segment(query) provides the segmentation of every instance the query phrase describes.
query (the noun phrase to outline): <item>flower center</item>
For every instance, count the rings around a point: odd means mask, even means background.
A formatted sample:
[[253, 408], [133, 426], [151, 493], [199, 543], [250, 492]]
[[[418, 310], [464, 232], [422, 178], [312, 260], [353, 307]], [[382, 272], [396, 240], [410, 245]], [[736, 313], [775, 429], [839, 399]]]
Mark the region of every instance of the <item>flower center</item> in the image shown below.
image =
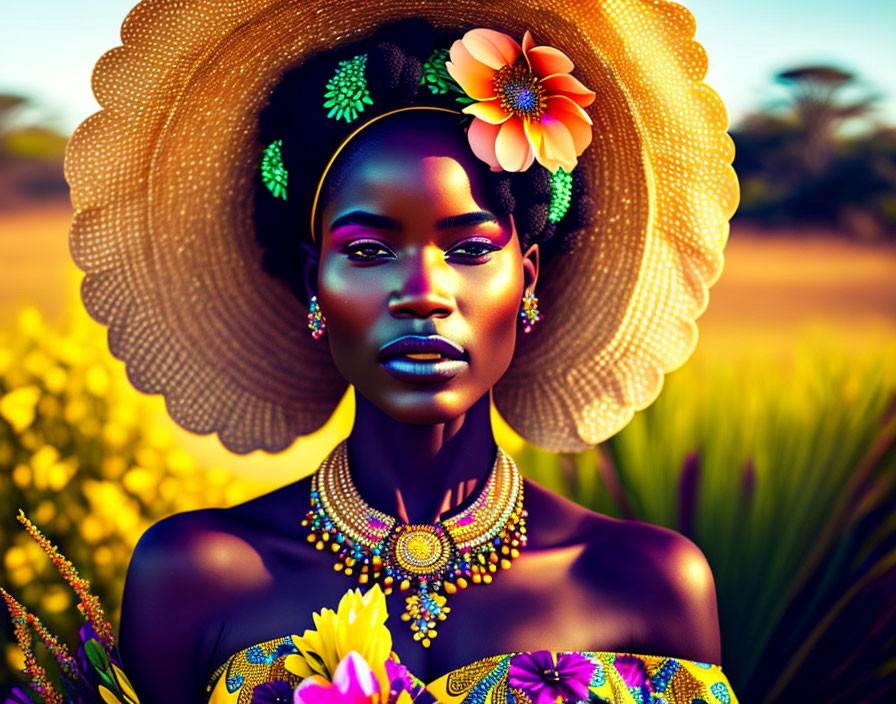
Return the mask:
[[500, 100], [501, 107], [513, 115], [521, 117], [527, 120], [539, 120], [544, 110], [546, 101], [543, 88], [540, 84], [537, 77], [531, 73], [524, 61], [512, 66], [504, 66], [496, 72], [493, 78], [494, 93]]
[[551, 669], [547, 669], [543, 671], [543, 675], [545, 680], [550, 681], [559, 682], [561, 678], [559, 673], [555, 667]]

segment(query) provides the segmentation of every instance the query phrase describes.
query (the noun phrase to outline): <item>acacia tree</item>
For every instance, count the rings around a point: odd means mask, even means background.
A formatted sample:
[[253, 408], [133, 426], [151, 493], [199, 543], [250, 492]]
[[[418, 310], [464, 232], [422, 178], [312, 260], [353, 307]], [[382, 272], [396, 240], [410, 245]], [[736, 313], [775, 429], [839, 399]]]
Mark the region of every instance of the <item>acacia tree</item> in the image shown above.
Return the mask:
[[809, 174], [816, 175], [824, 171], [832, 162], [834, 138], [838, 127], [847, 119], [866, 116], [871, 110], [878, 96], [867, 94], [852, 102], [842, 99], [843, 90], [856, 82], [854, 74], [836, 67], [823, 65], [797, 67], [776, 74], [776, 81], [787, 86], [791, 91], [791, 107], [804, 133], [803, 152], [804, 165]]

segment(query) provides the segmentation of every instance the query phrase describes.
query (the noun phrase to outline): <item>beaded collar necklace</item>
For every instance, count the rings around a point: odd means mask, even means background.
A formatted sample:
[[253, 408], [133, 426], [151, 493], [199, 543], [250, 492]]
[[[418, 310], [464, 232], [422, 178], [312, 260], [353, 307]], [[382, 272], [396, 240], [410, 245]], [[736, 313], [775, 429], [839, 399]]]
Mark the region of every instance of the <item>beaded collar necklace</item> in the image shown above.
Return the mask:
[[523, 507], [523, 480], [512, 458], [499, 447], [491, 474], [478, 497], [465, 509], [433, 524], [409, 524], [369, 506], [360, 496], [349, 471], [347, 443], [344, 439], [326, 458], [312, 479], [311, 508], [301, 524], [309, 529], [308, 540], [319, 550], [330, 549], [336, 556], [334, 570], [357, 576], [360, 584], [381, 580], [385, 594], [390, 594], [396, 586], [408, 594], [402, 620], [409, 622], [414, 638], [426, 648], [437, 634], [437, 625], [448, 615], [447, 597], [473, 584], [489, 584], [499, 568], [508, 569], [526, 543], [525, 511]]

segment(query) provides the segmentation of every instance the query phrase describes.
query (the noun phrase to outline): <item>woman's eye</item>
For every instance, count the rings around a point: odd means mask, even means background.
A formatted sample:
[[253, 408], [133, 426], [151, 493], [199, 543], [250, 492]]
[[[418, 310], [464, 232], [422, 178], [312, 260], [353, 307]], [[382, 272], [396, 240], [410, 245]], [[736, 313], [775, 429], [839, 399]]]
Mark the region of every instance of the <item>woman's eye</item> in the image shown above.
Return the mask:
[[392, 255], [390, 250], [380, 243], [372, 241], [363, 241], [350, 244], [343, 248], [342, 252], [347, 255], [350, 260], [359, 261], [372, 261]]
[[472, 240], [464, 242], [450, 250], [448, 253], [451, 257], [456, 255], [467, 258], [478, 258], [501, 248], [493, 244], [485, 241]]

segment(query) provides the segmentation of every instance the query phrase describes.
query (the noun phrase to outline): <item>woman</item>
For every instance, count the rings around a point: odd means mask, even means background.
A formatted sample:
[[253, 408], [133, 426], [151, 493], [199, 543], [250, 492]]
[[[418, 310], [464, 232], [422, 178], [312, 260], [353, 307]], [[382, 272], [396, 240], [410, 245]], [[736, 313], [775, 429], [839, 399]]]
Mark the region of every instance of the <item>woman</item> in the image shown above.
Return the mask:
[[[449, 701], [477, 701], [500, 685], [518, 701], [566, 699], [584, 663], [594, 686], [599, 665], [639, 696], [663, 692], [670, 702], [701, 695], [733, 700], [722, 675], [714, 580], [702, 552], [685, 537], [659, 527], [601, 517], [519, 477], [512, 460], [496, 447], [490, 423], [490, 402], [525, 439], [552, 450], [581, 450], [615, 433], [659, 392], [663, 372], [682, 364], [697, 341], [693, 320], [706, 306], [706, 287], [716, 280], [736, 192], [723, 107], [701, 81], [706, 65], [688, 12], [672, 4], [631, 1], [579, 9], [547, 2], [430, 2], [389, 9], [352, 3], [142, 4], [125, 21], [122, 48], [103, 56], [93, 82], [104, 111], [87, 121], [73, 137], [67, 162], [77, 213], [72, 236], [73, 255], [87, 273], [83, 290], [87, 309], [110, 327], [110, 345], [139, 389], [164, 393], [174, 420], [197, 432], [216, 432], [233, 451], [277, 450], [323, 423], [347, 386], [353, 384], [357, 411], [351, 433], [313, 476], [239, 506], [173, 515], [146, 532], [132, 558], [125, 589], [120, 639], [123, 662], [142, 702], [252, 701], [254, 688], [281, 679], [296, 683], [280, 666], [292, 635], [312, 627], [312, 612], [334, 604], [356, 580], [386, 588], [394, 651], [408, 670]], [[532, 691], [519, 682], [527, 666], [541, 684]], [[510, 662], [500, 684], [485, 680]], [[298, 337], [306, 310], [312, 334]]]

